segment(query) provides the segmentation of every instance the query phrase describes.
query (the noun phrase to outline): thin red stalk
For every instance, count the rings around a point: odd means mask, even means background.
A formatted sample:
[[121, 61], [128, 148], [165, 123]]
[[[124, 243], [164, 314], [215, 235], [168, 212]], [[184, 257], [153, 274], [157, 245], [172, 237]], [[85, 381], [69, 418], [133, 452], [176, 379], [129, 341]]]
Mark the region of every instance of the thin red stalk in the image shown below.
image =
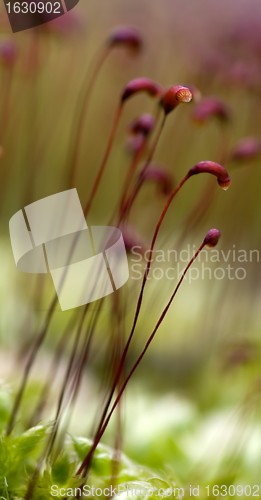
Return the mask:
[[150, 269], [151, 265], [151, 258], [158, 234], [161, 226], [168, 210], [173, 200], [188, 178], [187, 174], [170, 196], [158, 221], [153, 237], [149, 253], [149, 256], [145, 272], [144, 273], [142, 285], [137, 304], [133, 323], [130, 334], [128, 338], [127, 342], [123, 351], [122, 357], [110, 392], [99, 423], [95, 436], [94, 443], [98, 444], [97, 437], [101, 431], [104, 422], [109, 408], [111, 403], [114, 392], [117, 386], [123, 370], [127, 354], [135, 331], [136, 326], [142, 303], [143, 296], [144, 290], [146, 284]]
[[2, 145], [3, 140], [3, 136], [4, 132], [7, 128], [10, 116], [10, 106], [11, 92], [11, 88], [13, 73], [13, 68], [8, 68], [3, 72], [2, 79], [2, 87], [1, 91], [2, 95], [1, 110], [0, 133], [0, 139]]
[[[147, 140], [144, 139], [144, 142], [142, 147], [134, 156], [133, 162], [130, 166], [124, 185], [120, 203], [120, 212], [122, 211], [124, 207], [127, 194], [135, 173], [137, 169], [139, 161], [143, 154], [147, 146]], [[158, 138], [154, 143], [149, 153], [149, 156], [146, 161], [145, 166], [149, 164], [151, 161], [153, 157], [160, 137], [158, 137]], [[155, 117], [155, 123], [159, 122], [158, 121], [160, 112], [160, 108], [158, 107], [157, 109], [157, 113]], [[164, 124], [161, 127], [160, 131], [159, 136], [161, 135]]]
[[[36, 339], [35, 343], [27, 361], [25, 367], [21, 383], [14, 401], [14, 403], [9, 422], [7, 426], [6, 435], [10, 435], [13, 429], [15, 422], [21, 403], [24, 393], [29, 377], [33, 364], [42, 345], [46, 337], [56, 306], [58, 302], [58, 297], [55, 292], [55, 294], [53, 298], [47, 311], [43, 326], [39, 334]], [[66, 276], [66, 270], [62, 277], [61, 285], [62, 287]]]
[[167, 201], [158, 221], [155, 229], [150, 248], [149, 253], [147, 265], [144, 274], [140, 293], [138, 299], [134, 319], [130, 335], [124, 351], [126, 354], [130, 343], [134, 333], [138, 318], [142, 303], [143, 296], [144, 290], [150, 270], [151, 266], [151, 259], [157, 238], [162, 224], [164, 220], [170, 206], [175, 197], [178, 193], [187, 180], [189, 175], [186, 175], [175, 190], [171, 194]]
[[[23, 199], [23, 206], [25, 206], [33, 200], [36, 184], [35, 166], [38, 165], [40, 156], [38, 152], [39, 148], [39, 140], [42, 135], [40, 132], [40, 123], [39, 103], [42, 99], [41, 76], [41, 63], [43, 59], [43, 47], [41, 42], [41, 38], [37, 36], [37, 33], [32, 30], [30, 40], [30, 44], [28, 58], [33, 60], [37, 68], [36, 72], [32, 71], [28, 76], [28, 86], [27, 90], [28, 94], [28, 101], [26, 119], [27, 133], [28, 141], [26, 151], [27, 176]], [[34, 125], [32, 128], [32, 122]]]
[[[101, 378], [100, 385], [100, 389], [104, 394], [104, 398], [102, 398], [101, 405], [98, 406], [91, 431], [91, 434], [95, 436], [96, 422], [99, 422], [101, 412], [103, 411], [103, 406], [107, 401], [107, 397], [108, 397], [107, 393], [104, 389], [110, 390], [110, 383], [114, 380], [115, 372], [118, 366], [116, 364], [116, 350], [117, 346], [115, 346], [115, 340], [111, 331], [111, 335], [107, 339], [106, 345], [104, 347], [105, 352], [109, 352], [110, 354], [106, 359], [106, 365]], [[111, 350], [112, 343], [114, 348]]]
[[[25, 500], [31, 500], [35, 489], [40, 472], [42, 466], [45, 459], [50, 456], [54, 445], [55, 439], [57, 435], [59, 422], [60, 422], [60, 412], [65, 392], [65, 383], [63, 386], [60, 396], [55, 420], [54, 421], [54, 426], [53, 431], [38, 462], [31, 478], [30, 479], [25, 497]], [[86, 360], [86, 351], [88, 354], [90, 345], [90, 341], [93, 335], [95, 328], [96, 322], [98, 318], [101, 306], [100, 304], [94, 317], [94, 321], [91, 320], [88, 329], [86, 337], [84, 352], [85, 355], [82, 356], [82, 362], [80, 366], [80, 372], [81, 374]], [[83, 324], [89, 304], [87, 304], [84, 310], [77, 330], [76, 335], [72, 356], [70, 358], [68, 368], [67, 367], [66, 379], [68, 379], [70, 375], [74, 362], [76, 352], [75, 351], [75, 347], [77, 348], [78, 343], [79, 339], [79, 332], [81, 332]]]
[[[128, 190], [131, 184], [134, 175], [137, 169], [140, 160], [147, 146], [146, 142], [145, 141], [142, 147], [139, 151], [135, 153], [134, 157], [131, 162], [128, 170], [127, 175], [122, 192], [121, 198], [120, 200], [119, 207], [116, 207], [110, 219], [109, 220], [109, 224], [112, 224], [117, 216], [118, 212], [120, 214], [124, 207], [126, 198], [127, 198]], [[119, 225], [121, 221], [118, 215], [117, 224], [118, 225]]]
[[[164, 114], [163, 118], [158, 131], [155, 138], [150, 150], [144, 166], [143, 169], [144, 173], [147, 170], [154, 156], [156, 150], [163, 131], [166, 121], [166, 115]], [[129, 197], [121, 208], [120, 215], [120, 222], [127, 217], [128, 214], [132, 206], [139, 191], [139, 188], [140, 180], [138, 179], [135, 186], [134, 187], [132, 192]]]
[[140, 161], [145, 150], [147, 146], [147, 144], [145, 140], [142, 146], [135, 154], [128, 170], [126, 178], [124, 184], [123, 188], [120, 202], [119, 207], [120, 207], [120, 211], [123, 209], [128, 191], [133, 179]]
[[[37, 338], [27, 361], [24, 370], [22, 380], [15, 398], [9, 422], [7, 426], [6, 435], [10, 435], [13, 429], [15, 422], [22, 400], [29, 377], [33, 364], [42, 345], [46, 337], [56, 306], [58, 302], [58, 297], [56, 293], [55, 293], [53, 298], [47, 311], [43, 326]], [[62, 276], [61, 286], [62, 288], [66, 275], [66, 269]], [[73, 244], [70, 252], [73, 252], [74, 246]], [[76, 233], [76, 237], [74, 241], [76, 242], [78, 233]], [[68, 263], [72, 254], [70, 253]]]
[[[124, 343], [125, 334], [124, 327], [124, 313], [125, 307], [121, 308], [121, 292], [120, 289], [113, 299], [114, 301], [114, 307], [112, 312], [115, 319], [116, 334], [115, 345], [115, 349], [114, 374], [117, 375], [117, 371], [121, 361], [121, 354]], [[111, 483], [114, 487], [119, 473], [120, 459], [123, 441], [122, 411], [121, 404], [119, 404], [117, 408], [117, 420], [113, 454], [112, 460]], [[118, 381], [118, 390], [120, 390], [121, 385], [123, 381], [124, 372], [123, 374], [123, 370], [121, 374]]]
[[88, 200], [84, 209], [84, 215], [87, 216], [90, 210], [95, 196], [98, 189], [108, 161], [116, 134], [123, 109], [123, 105], [124, 104], [120, 103], [117, 108], [113, 121], [112, 127], [108, 142], [104, 156], [95, 179], [94, 184], [92, 189]]
[[83, 474], [83, 478], [87, 474], [90, 466], [93, 454], [99, 442], [102, 437], [115, 410], [120, 401], [122, 396], [129, 381], [139, 365], [153, 340], [171, 305], [184, 279], [187, 272], [196, 259], [199, 254], [205, 246], [205, 240], [201, 245], [188, 264], [185, 269], [175, 289], [154, 328], [144, 348], [129, 373], [122, 386], [105, 421], [100, 431], [86, 457], [77, 472], [78, 475]]
[[[9, 423], [8, 424], [6, 434], [8, 435], [12, 432], [15, 421], [22, 399], [29, 376], [34, 362], [38, 353], [38, 352], [44, 341], [57, 303], [58, 303], [58, 296], [55, 294], [47, 312], [43, 328], [37, 338], [34, 346], [25, 367], [22, 380], [17, 394], [14, 403]], [[85, 217], [88, 212], [97, 189], [105, 167], [107, 159], [108, 158], [115, 134], [122, 110], [122, 105], [120, 105], [116, 113], [112, 131], [106, 153], [97, 177], [88, 203], [85, 208]], [[68, 262], [69, 262], [78, 238], [78, 234], [77, 232], [68, 257]], [[60, 285], [62, 288], [66, 275], [66, 269], [62, 276], [62, 280]]]
[[164, 220], [170, 206], [172, 202], [189, 177], [187, 173], [186, 175], [182, 180], [175, 190], [172, 192], [167, 201], [159, 219], [156, 226], [152, 240], [150, 248], [148, 260], [145, 272], [143, 278], [143, 280], [139, 298], [138, 301], [132, 329], [134, 330], [136, 325], [142, 302], [143, 294], [144, 290], [150, 270], [151, 266], [151, 259], [157, 238], [162, 224]]
[[[90, 320], [86, 337], [85, 342], [83, 346], [83, 350], [76, 364], [76, 368], [74, 378], [71, 385], [72, 385], [71, 391], [72, 395], [71, 400], [69, 404], [69, 413], [66, 418], [65, 429], [68, 429], [69, 424], [72, 417], [73, 412], [81, 385], [82, 375], [85, 366], [88, 359], [95, 330], [100, 313], [104, 300], [103, 298], [99, 303], [98, 307], [95, 311], [95, 313]], [[63, 438], [61, 434], [59, 441], [60, 444]]]
[[[210, 206], [212, 202], [215, 188], [215, 186], [211, 179], [210, 179], [205, 188], [199, 200], [190, 212], [186, 219], [184, 225], [183, 223], [184, 228], [180, 236], [176, 245], [178, 249], [182, 244], [187, 233], [193, 228], [197, 227], [201, 220], [204, 214]], [[219, 164], [226, 165], [228, 157], [229, 146], [229, 142], [227, 132], [227, 128], [223, 125], [221, 128], [220, 151], [220, 157]]]
[[[117, 373], [115, 377], [114, 382], [109, 395], [102, 414], [96, 434], [98, 433], [102, 425], [105, 418], [111, 402], [113, 395], [118, 383], [125, 361], [127, 354], [134, 332], [136, 324], [135, 324], [130, 335], [127, 343], [123, 352], [123, 354]], [[152, 146], [146, 162], [144, 168], [145, 170], [149, 165], [153, 157], [160, 139], [166, 120], [166, 116], [165, 113], [155, 139]], [[119, 222], [121, 221], [125, 214], [121, 214]], [[154, 243], [155, 245], [155, 240]], [[142, 292], [143, 294], [143, 289]]]
[[[72, 381], [72, 389], [67, 390], [74, 392], [75, 398], [77, 395], [76, 391], [78, 390], [77, 384], [75, 389], [75, 380], [79, 385], [81, 377], [87, 358], [90, 348], [92, 338], [101, 309], [104, 300], [100, 300], [99, 305], [90, 319], [89, 326], [88, 324], [86, 339], [84, 340], [82, 348], [78, 349], [82, 332], [85, 319], [89, 309], [90, 304], [86, 304], [76, 332], [75, 340], [66, 373], [63, 382], [58, 403], [56, 414], [54, 421], [54, 427], [52, 435], [50, 439], [48, 457], [52, 450], [57, 433], [60, 421], [62, 406], [65, 398], [67, 387], [71, 377]], [[76, 358], [77, 354], [77, 350], [79, 350], [79, 355], [77, 360]], [[75, 378], [73, 372], [75, 366], [76, 376]]]
[[86, 117], [86, 113], [89, 105], [95, 83], [101, 70], [103, 65], [107, 58], [110, 52], [108, 48], [105, 49], [103, 48], [95, 64], [90, 80], [88, 82], [89, 76], [89, 71], [84, 79], [78, 102], [76, 106], [75, 115], [76, 115], [72, 121], [72, 128], [71, 135], [73, 138], [73, 142], [71, 146], [71, 151], [69, 155], [69, 179], [68, 184], [70, 188], [74, 186], [77, 172], [77, 168], [78, 162], [83, 131], [84, 131], [84, 122]]
[[39, 400], [33, 413], [32, 414], [28, 424], [28, 428], [33, 427], [40, 418], [43, 411], [45, 407], [49, 397], [50, 390], [53, 384], [59, 367], [59, 363], [65, 349], [69, 334], [71, 333], [72, 326], [75, 321], [75, 316], [73, 316], [69, 322], [65, 330], [62, 335], [60, 340], [57, 345], [55, 353], [50, 369], [48, 373], [48, 378], [43, 387], [40, 395]]
[[[23, 342], [16, 356], [15, 363], [22, 361], [30, 349], [32, 342], [35, 337], [34, 333], [28, 331], [28, 324], [30, 324], [31, 315], [31, 311], [29, 309], [24, 320], [23, 325], [20, 332]], [[41, 300], [43, 293], [44, 284], [43, 283], [43, 274], [37, 274], [35, 279], [32, 292], [30, 293], [30, 297], [34, 304], [34, 308], [37, 310], [41, 308]]]
[[65, 396], [67, 385], [69, 381], [75, 360], [81, 337], [83, 328], [84, 321], [87, 313], [89, 304], [87, 304], [84, 308], [82, 316], [81, 316], [79, 324], [77, 328], [74, 342], [72, 352], [70, 356], [65, 375], [63, 381], [58, 401], [55, 418], [54, 419], [54, 424], [51, 436], [48, 445], [47, 457], [49, 456], [53, 448], [56, 436], [58, 431], [61, 412], [63, 403]]
[[72, 394], [71, 398], [69, 412], [70, 410], [69, 416], [66, 421], [66, 425], [65, 428], [68, 428], [69, 423], [72, 416], [81, 385], [82, 375], [87, 362], [91, 347], [93, 337], [101, 309], [102, 306], [105, 299], [101, 299], [99, 303], [98, 307], [95, 311], [95, 313], [90, 320], [90, 324], [89, 325], [87, 334], [84, 345], [83, 344], [83, 349], [79, 356], [75, 367], [75, 371], [70, 390]]
[[36, 340], [32, 350], [27, 361], [24, 371], [20, 387], [16, 396], [11, 414], [10, 419], [7, 426], [6, 435], [10, 435], [13, 429], [15, 421], [22, 399], [32, 366], [38, 352], [45, 339], [55, 308], [57, 301], [57, 296], [55, 296], [48, 310], [43, 327], [42, 328], [39, 335]]
[[[3, 140], [5, 135], [8, 130], [8, 127], [12, 113], [10, 113], [11, 96], [12, 86], [12, 82], [13, 68], [8, 68], [5, 70], [3, 69], [1, 90], [0, 121], [0, 145], [2, 148]], [[9, 169], [3, 168], [3, 165], [1, 165], [1, 177], [0, 200], [0, 205], [1, 209], [5, 201], [5, 193], [7, 193], [6, 184], [8, 181], [8, 172], [10, 176]], [[1, 162], [5, 161], [1, 157]], [[15, 139], [12, 136], [11, 141]]]
[[[22, 380], [17, 394], [14, 403], [9, 422], [7, 428], [6, 434], [8, 435], [12, 432], [17, 414], [19, 410], [24, 393], [28, 380], [33, 364], [40, 349], [44, 341], [48, 331], [55, 308], [55, 307], [58, 302], [58, 296], [55, 294], [48, 309], [44, 323], [44, 325], [37, 338], [28, 360], [25, 367]], [[73, 241], [68, 258], [68, 262], [69, 262], [78, 238], [79, 233], [76, 233], [75, 239]], [[66, 278], [67, 268], [66, 268], [62, 276], [60, 287], [62, 288], [65, 278]]]
[[[10, 421], [7, 427], [7, 436], [11, 433], [21, 402], [33, 363], [48, 331], [49, 325], [52, 318], [55, 306], [59, 300], [55, 294], [48, 311], [45, 322], [45, 326], [37, 339], [33, 350], [29, 359], [26, 365], [21, 385], [15, 399]], [[97, 191], [109, 158], [123, 109], [125, 100], [121, 100], [116, 110], [109, 139], [106, 150], [97, 175], [95, 179], [93, 187], [84, 210], [84, 215], [87, 216], [92, 205], [95, 195]], [[63, 277], [63, 281], [65, 278], [66, 272]], [[72, 250], [73, 252], [74, 245], [72, 245]], [[76, 240], [77, 242], [77, 235]]]
[[119, 224], [125, 220], [129, 215], [131, 209], [138, 195], [143, 184], [143, 180], [140, 176], [136, 181], [131, 193], [125, 204], [124, 204], [120, 213], [120, 216], [118, 224]]
[[[32, 366], [39, 350], [46, 336], [53, 313], [58, 300], [57, 295], [55, 295], [48, 310], [44, 326], [36, 341], [30, 356], [26, 364], [21, 384], [14, 402], [14, 404], [10, 419], [7, 428], [7, 436], [12, 432], [14, 424], [22, 399], [29, 376]], [[112, 147], [117, 130], [118, 124], [119, 123], [123, 108], [123, 104], [120, 103], [116, 111], [111, 132], [104, 157], [97, 175], [88, 201], [84, 210], [84, 215], [87, 216], [92, 205], [92, 203], [98, 188], [107, 163]], [[64, 273], [63, 280], [65, 279], [66, 273]], [[74, 245], [73, 244], [72, 250], [73, 252]]]

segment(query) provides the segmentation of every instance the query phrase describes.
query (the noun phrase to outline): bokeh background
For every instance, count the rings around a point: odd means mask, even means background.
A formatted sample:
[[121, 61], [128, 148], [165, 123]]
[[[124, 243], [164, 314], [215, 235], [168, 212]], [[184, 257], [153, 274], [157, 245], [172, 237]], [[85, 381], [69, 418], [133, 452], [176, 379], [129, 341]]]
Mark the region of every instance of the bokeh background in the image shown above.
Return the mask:
[[[15, 267], [9, 239], [8, 221], [14, 213], [29, 203], [68, 188], [69, 150], [74, 130], [74, 113], [83, 84], [91, 73], [95, 60], [113, 28], [118, 25], [130, 25], [138, 29], [145, 43], [142, 52], [134, 56], [122, 48], [112, 51], [98, 77], [84, 120], [75, 187], [83, 204], [87, 199], [105, 148], [120, 93], [129, 80], [142, 76], [150, 77], [165, 87], [175, 84], [194, 85], [204, 97], [213, 96], [223, 101], [229, 110], [229, 120], [225, 123], [214, 116], [201, 125], [192, 119], [196, 102], [178, 108], [169, 118], [155, 155], [155, 162], [171, 173], [176, 184], [190, 167], [202, 160], [225, 161], [232, 179], [232, 186], [226, 193], [214, 187], [215, 181], [199, 175], [186, 186], [169, 212], [161, 232], [158, 249], [176, 249], [182, 235], [182, 248], [199, 244], [210, 227], [218, 227], [222, 233], [218, 250], [260, 250], [261, 196], [260, 150], [247, 154], [245, 158], [233, 159], [233, 151], [240, 140], [250, 136], [259, 144], [261, 127], [260, 107], [261, 59], [261, 4], [255, 0], [242, 0], [178, 2], [174, 0], [81, 0], [77, 8], [63, 18], [40, 28], [12, 35], [5, 11], [1, 5], [0, 68], [1, 77], [0, 112], [1, 177], [0, 188], [1, 259], [0, 290], [1, 305], [0, 334], [1, 343], [0, 376], [12, 394], [20, 380], [26, 352], [46, 312], [53, 293], [50, 279], [20, 274]], [[123, 433], [123, 450], [136, 461], [182, 479], [204, 481], [214, 477], [235, 478], [250, 483], [260, 480], [261, 438], [259, 401], [260, 391], [260, 261], [242, 263], [247, 272], [244, 280], [197, 279], [190, 284], [186, 281], [131, 385], [124, 402]], [[143, 94], [130, 101], [126, 106], [109, 163], [88, 219], [89, 224], [106, 224], [117, 205], [130, 160], [127, 143], [129, 123], [142, 112], [154, 113], [155, 103]], [[92, 355], [88, 364], [70, 431], [88, 435], [103, 398], [104, 366], [108, 366], [110, 302], [109, 298], [97, 330]], [[152, 183], [147, 183], [139, 195], [130, 216], [129, 223], [137, 241], [148, 247], [156, 221], [165, 200]], [[149, 283], [130, 359], [135, 359], [169, 297], [175, 283], [163, 277]], [[39, 385], [43, 382], [58, 338], [72, 313], [61, 313], [57, 307], [48, 337], [36, 364], [22, 416], [34, 405]], [[131, 282], [124, 288], [126, 333], [131, 325], [140, 282]], [[43, 419], [51, 418], [68, 353], [61, 358], [61, 372], [52, 388]], [[195, 215], [199, 201], [209, 188], [211, 201], [196, 226], [189, 227], [189, 216]], [[104, 440], [113, 445], [114, 427], [113, 422]], [[223, 260], [218, 266], [227, 267]]]

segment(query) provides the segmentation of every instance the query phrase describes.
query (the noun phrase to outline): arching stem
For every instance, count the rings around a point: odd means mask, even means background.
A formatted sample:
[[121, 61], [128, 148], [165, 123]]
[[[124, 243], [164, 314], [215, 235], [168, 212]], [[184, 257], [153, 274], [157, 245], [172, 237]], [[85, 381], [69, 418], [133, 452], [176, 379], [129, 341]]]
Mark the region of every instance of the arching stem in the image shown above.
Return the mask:
[[103, 175], [110, 155], [118, 127], [119, 122], [122, 114], [123, 109], [123, 105], [124, 104], [120, 103], [117, 108], [113, 121], [112, 127], [107, 145], [104, 156], [101, 163], [90, 194], [87, 202], [84, 209], [84, 215], [87, 216], [92, 206], [95, 196], [100, 184]]
[[89, 70], [84, 79], [75, 110], [75, 114], [72, 121], [72, 128], [71, 133], [72, 141], [70, 146], [69, 159], [68, 188], [74, 187], [77, 171], [78, 162], [83, 131], [84, 131], [84, 124], [88, 107], [92, 94], [95, 83], [104, 64], [110, 52], [108, 48], [103, 48], [94, 64], [94, 69], [89, 80]]
[[121, 387], [116, 398], [108, 415], [101, 429], [88, 453], [77, 472], [78, 475], [82, 474], [83, 478], [88, 472], [91, 462], [94, 453], [99, 442], [102, 437], [115, 410], [120, 401], [122, 396], [129, 381], [134, 373], [141, 362], [156, 334], [168, 311], [183, 281], [185, 277], [187, 272], [196, 259], [199, 254], [205, 246], [205, 240], [201, 245], [188, 264], [185, 269], [176, 287], [154, 328], [145, 346]]
[[[150, 150], [144, 166], [143, 168], [143, 172], [145, 172], [148, 168], [150, 164], [153, 159], [158, 145], [166, 122], [166, 116], [164, 113], [161, 123]], [[129, 197], [122, 206], [120, 212], [120, 218], [119, 222], [121, 222], [127, 217], [139, 191], [140, 185], [140, 180], [138, 179], [135, 184], [132, 192]]]

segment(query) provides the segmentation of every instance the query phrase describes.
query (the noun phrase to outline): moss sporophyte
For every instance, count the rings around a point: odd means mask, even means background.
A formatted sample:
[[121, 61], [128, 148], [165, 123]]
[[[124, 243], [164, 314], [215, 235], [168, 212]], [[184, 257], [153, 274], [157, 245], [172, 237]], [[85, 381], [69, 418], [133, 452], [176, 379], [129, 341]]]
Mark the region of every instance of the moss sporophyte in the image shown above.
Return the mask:
[[[90, 233], [91, 260], [97, 257], [93, 229], [95, 219], [101, 227], [116, 228], [121, 237], [130, 278], [123, 287], [114, 287], [100, 299], [65, 312], [60, 311], [58, 296], [41, 277], [35, 278], [29, 315], [22, 314], [18, 356], [12, 369], [18, 382], [13, 395], [7, 389], [0, 398], [1, 433], [0, 462], [0, 498], [34, 500], [51, 498], [79, 498], [85, 494], [119, 499], [128, 491], [152, 492], [151, 498], [157, 498], [158, 489], [181, 492], [204, 469], [189, 437], [193, 427], [185, 403], [179, 411], [167, 403], [159, 417], [177, 417], [176, 428], [171, 421], [164, 437], [164, 423], [156, 429], [162, 442], [159, 446], [152, 438], [158, 415], [157, 405], [151, 409], [149, 399], [143, 407], [136, 395], [135, 377], [144, 372], [144, 378], [156, 391], [162, 377], [173, 397], [182, 380], [181, 396], [186, 390], [197, 409], [192, 411], [195, 421], [213, 409], [215, 396], [222, 408], [242, 391], [243, 369], [230, 392], [224, 395], [215, 385], [213, 389], [203, 369], [211, 360], [213, 344], [222, 345], [219, 330], [225, 338], [227, 324], [233, 329], [230, 315], [218, 314], [220, 325], [207, 301], [220, 312], [220, 301], [230, 302], [225, 298], [232, 281], [244, 282], [238, 269], [260, 261], [257, 239], [255, 249], [245, 248], [230, 239], [227, 205], [229, 196], [234, 196], [231, 208], [238, 230], [248, 227], [246, 207], [235, 203], [236, 190], [244, 192], [249, 162], [259, 161], [261, 146], [251, 115], [251, 126], [241, 138], [233, 138], [234, 108], [215, 87], [191, 70], [188, 76], [177, 67], [173, 74], [184, 77], [167, 85], [169, 74], [166, 65], [173, 65], [173, 50], [161, 60], [165, 73], [150, 64], [154, 57], [153, 44], [147, 43], [148, 31], [127, 25], [113, 28], [101, 43], [101, 32], [90, 36], [90, 45], [71, 53], [71, 60], [64, 58], [58, 26], [54, 24], [29, 32], [28, 37], [11, 39], [4, 34], [0, 44], [0, 58], [2, 85], [0, 160], [2, 164], [1, 202], [9, 217], [10, 207], [5, 208], [5, 194], [9, 188], [9, 171], [13, 182], [18, 172], [24, 171], [24, 178], [10, 198], [13, 204], [23, 202], [21, 213], [29, 244], [36, 248], [26, 209], [47, 195], [77, 189], [81, 201], [82, 215]], [[219, 276], [213, 272], [208, 283], [196, 271], [202, 262], [215, 270], [216, 264], [238, 265], [237, 274], [224, 276], [227, 290], [218, 289]], [[237, 478], [236, 467], [245, 459], [231, 451], [232, 459], [222, 476], [217, 462], [210, 481], [234, 482]], [[153, 440], [150, 467], [139, 467], [124, 455], [125, 448], [134, 453], [131, 442], [137, 430], [137, 441], [144, 439], [145, 445], [136, 446], [141, 462], [148, 460], [149, 440]], [[191, 350], [187, 359], [179, 363], [179, 338], [175, 339], [181, 324], [186, 324], [186, 341]], [[250, 407], [260, 388], [260, 381], [244, 391], [243, 412]], [[255, 349], [236, 346], [229, 359], [248, 361]], [[108, 249], [104, 248], [97, 256], [114, 286]], [[64, 103], [68, 97], [65, 82], [71, 78], [78, 91], [65, 110]], [[164, 469], [168, 453], [175, 464], [172, 481], [168, 471], [158, 475], [153, 469]], [[133, 436], [127, 421], [136, 422], [139, 404], [143, 417], [143, 431], [133, 425]], [[24, 145], [14, 134], [14, 122], [24, 130]], [[131, 394], [136, 404], [124, 413], [126, 394]], [[76, 438], [74, 430], [75, 420], [88, 437]], [[72, 253], [79, 250], [81, 243], [76, 236], [70, 240]], [[201, 336], [195, 346], [190, 337], [197, 329], [197, 317]], [[74, 48], [81, 45], [71, 34], [71, 27], [66, 32]], [[25, 104], [19, 104], [19, 88], [23, 85]], [[201, 378], [203, 390], [195, 396], [195, 386]], [[223, 193], [231, 186], [231, 176], [236, 185], [234, 193]], [[65, 66], [61, 84], [56, 66], [62, 68], [62, 62]], [[120, 269], [120, 249], [112, 262]], [[48, 244], [41, 242], [45, 265]], [[202, 455], [207, 456], [209, 451], [202, 438]], [[250, 370], [252, 378], [258, 364], [257, 357]], [[172, 433], [183, 436], [178, 445], [174, 440]], [[42, 378], [35, 391], [34, 381], [37, 374]], [[46, 76], [46, 67], [53, 71], [53, 80]], [[57, 116], [57, 130], [53, 130], [51, 122]], [[162, 270], [161, 279], [156, 279], [155, 269]], [[52, 223], [61, 229], [54, 212]], [[225, 423], [221, 414], [222, 426], [227, 429], [230, 416]], [[83, 19], [68, 18], [78, 25]], [[254, 289], [258, 290], [257, 279], [253, 277]], [[73, 65], [69, 79], [67, 64]], [[11, 324], [16, 326], [18, 319], [13, 316]], [[212, 430], [210, 416], [206, 427]], [[193, 269], [198, 279], [191, 279]], [[222, 233], [222, 245], [217, 248]]]

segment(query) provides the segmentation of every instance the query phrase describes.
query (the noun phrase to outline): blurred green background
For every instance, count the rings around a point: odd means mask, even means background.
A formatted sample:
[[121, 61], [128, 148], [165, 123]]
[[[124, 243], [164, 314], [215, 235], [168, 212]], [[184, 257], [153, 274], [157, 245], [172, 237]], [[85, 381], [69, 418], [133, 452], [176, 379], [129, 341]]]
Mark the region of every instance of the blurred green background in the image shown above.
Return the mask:
[[[1, 78], [0, 110], [1, 180], [0, 186], [1, 262], [0, 294], [1, 302], [0, 336], [1, 342], [0, 377], [14, 390], [21, 377], [23, 362], [17, 356], [23, 345], [29, 345], [45, 314], [53, 294], [51, 280], [19, 273], [14, 265], [9, 238], [8, 223], [11, 216], [26, 204], [68, 188], [69, 153], [74, 129], [74, 115], [80, 93], [97, 56], [111, 31], [117, 25], [136, 26], [144, 40], [143, 52], [135, 56], [122, 49], [112, 51], [98, 77], [84, 121], [75, 186], [83, 205], [87, 199], [105, 148], [120, 93], [129, 80], [142, 76], [150, 77], [165, 87], [175, 84], [195, 85], [204, 97], [213, 96], [224, 101], [230, 110], [231, 118], [225, 125], [213, 117], [200, 126], [192, 118], [195, 103], [179, 107], [169, 118], [155, 155], [155, 162], [165, 167], [177, 183], [193, 165], [202, 160], [222, 161], [225, 147], [226, 166], [231, 174], [232, 184], [228, 192], [211, 188], [216, 180], [199, 176], [186, 185], [168, 214], [161, 232], [158, 249], [174, 249], [206, 188], [212, 189], [211, 204], [197, 225], [184, 233], [183, 247], [200, 244], [209, 228], [216, 227], [223, 233], [218, 250], [260, 250], [261, 198], [260, 155], [237, 162], [231, 159], [231, 153], [240, 139], [247, 137], [261, 138], [260, 92], [261, 74], [261, 4], [255, 0], [178, 2], [174, 0], [81, 0], [78, 6], [67, 16], [40, 28], [12, 35], [3, 8], [1, 8], [0, 66]], [[260, 261], [242, 263], [247, 272], [244, 280], [197, 279], [190, 284], [185, 282], [141, 367], [133, 380], [125, 401], [123, 448], [136, 461], [177, 475], [186, 481], [188, 476], [207, 479], [231, 470], [246, 482], [259, 481], [261, 454], [261, 433], [259, 423], [260, 367]], [[130, 160], [126, 145], [128, 124], [142, 112], [155, 112], [155, 103], [143, 94], [127, 103], [112, 153], [88, 221], [94, 224], [107, 224], [117, 204]], [[107, 330], [110, 302], [109, 298], [100, 322], [78, 405], [69, 430], [86, 434], [102, 400], [103, 365], [108, 361], [109, 337]], [[149, 282], [130, 360], [135, 359], [169, 297], [174, 284], [165, 278]], [[128, 223], [148, 248], [157, 219], [165, 200], [150, 183], [140, 192]], [[32, 379], [42, 382], [58, 339], [72, 313], [61, 313], [57, 307], [49, 336], [36, 364]], [[131, 281], [124, 287], [126, 331], [130, 327], [140, 283]], [[44, 418], [51, 418], [59, 383], [58, 376]], [[24, 413], [36, 398], [37, 384], [29, 393]], [[13, 59], [6, 55], [5, 44], [10, 44], [14, 53]], [[105, 438], [112, 445], [113, 425]], [[226, 267], [224, 260], [217, 266]]]

